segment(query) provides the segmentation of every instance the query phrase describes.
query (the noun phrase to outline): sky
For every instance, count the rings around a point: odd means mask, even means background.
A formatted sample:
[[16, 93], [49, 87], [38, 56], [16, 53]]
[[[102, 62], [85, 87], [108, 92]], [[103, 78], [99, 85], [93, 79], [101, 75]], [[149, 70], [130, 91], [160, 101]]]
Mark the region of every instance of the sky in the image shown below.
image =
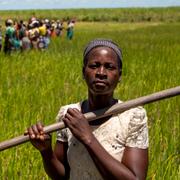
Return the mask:
[[0, 10], [7, 10], [26, 9], [60, 9], [79, 8], [105, 8], [132, 7], [161, 7], [176, 6], [180, 6], [180, 0], [0, 0]]

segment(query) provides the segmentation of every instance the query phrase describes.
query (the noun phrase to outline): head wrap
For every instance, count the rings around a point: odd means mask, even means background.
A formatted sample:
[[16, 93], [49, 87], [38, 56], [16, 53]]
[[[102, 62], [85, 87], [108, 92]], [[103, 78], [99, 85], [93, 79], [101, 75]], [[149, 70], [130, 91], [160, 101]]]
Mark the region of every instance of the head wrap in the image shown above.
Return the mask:
[[13, 20], [11, 19], [7, 19], [6, 23], [9, 25], [13, 25]]
[[87, 62], [87, 56], [91, 50], [97, 47], [106, 47], [110, 48], [117, 54], [118, 60], [118, 65], [121, 70], [122, 66], [122, 52], [121, 50], [116, 43], [115, 44], [112, 40], [108, 39], [96, 39], [92, 40], [90, 43], [89, 42], [85, 48], [83, 55], [83, 62], [85, 66]]

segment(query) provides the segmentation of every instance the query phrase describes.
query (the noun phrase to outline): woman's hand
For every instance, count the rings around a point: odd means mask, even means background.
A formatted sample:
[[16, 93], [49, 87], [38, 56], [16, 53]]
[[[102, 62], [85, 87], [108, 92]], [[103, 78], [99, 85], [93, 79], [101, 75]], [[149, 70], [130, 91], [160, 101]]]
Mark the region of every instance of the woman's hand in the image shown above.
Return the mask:
[[43, 124], [40, 122], [36, 123], [38, 124], [33, 125], [27, 129], [27, 131], [23, 134], [28, 135], [29, 135], [30, 140], [34, 147], [40, 151], [40, 152], [45, 151], [51, 149], [52, 149], [51, 142], [51, 136], [48, 134], [44, 133], [43, 128]]
[[91, 142], [94, 137], [93, 133], [92, 132], [88, 122], [84, 115], [77, 109], [73, 108], [69, 108], [63, 119], [63, 120], [65, 124], [71, 131], [74, 136], [80, 141], [84, 144], [89, 144]]

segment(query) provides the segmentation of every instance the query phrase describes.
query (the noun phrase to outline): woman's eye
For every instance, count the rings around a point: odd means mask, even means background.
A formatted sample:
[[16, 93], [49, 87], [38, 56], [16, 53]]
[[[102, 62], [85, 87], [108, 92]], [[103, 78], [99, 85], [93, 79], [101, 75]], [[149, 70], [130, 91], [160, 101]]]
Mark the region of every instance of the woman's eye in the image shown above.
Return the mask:
[[90, 68], [94, 69], [98, 67], [98, 64], [89, 64], [89, 68]]
[[106, 68], [112, 70], [117, 68], [115, 66], [111, 64], [107, 64], [106, 67]]

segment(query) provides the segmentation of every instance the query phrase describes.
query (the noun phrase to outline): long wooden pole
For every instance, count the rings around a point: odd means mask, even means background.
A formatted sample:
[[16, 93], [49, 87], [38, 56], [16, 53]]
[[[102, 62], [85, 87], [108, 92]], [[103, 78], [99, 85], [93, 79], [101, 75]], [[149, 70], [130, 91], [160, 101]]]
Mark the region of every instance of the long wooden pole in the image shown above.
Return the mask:
[[[97, 111], [86, 113], [83, 115], [86, 117], [88, 121], [91, 121], [104, 117], [114, 114], [121, 113], [132, 108], [150, 103], [175, 96], [180, 95], [180, 86], [178, 86], [173, 88], [172, 88], [161, 91], [145, 96], [141, 97], [131, 100], [118, 104], [116, 104], [110, 107], [111, 108], [108, 107]], [[28, 141], [29, 141], [29, 136], [27, 135], [22, 135], [15, 138], [1, 142], [0, 145], [0, 151], [19, 145]], [[44, 132], [47, 133], [51, 133], [58, 130], [65, 128], [65, 126], [63, 122], [58, 122], [44, 127]]]

